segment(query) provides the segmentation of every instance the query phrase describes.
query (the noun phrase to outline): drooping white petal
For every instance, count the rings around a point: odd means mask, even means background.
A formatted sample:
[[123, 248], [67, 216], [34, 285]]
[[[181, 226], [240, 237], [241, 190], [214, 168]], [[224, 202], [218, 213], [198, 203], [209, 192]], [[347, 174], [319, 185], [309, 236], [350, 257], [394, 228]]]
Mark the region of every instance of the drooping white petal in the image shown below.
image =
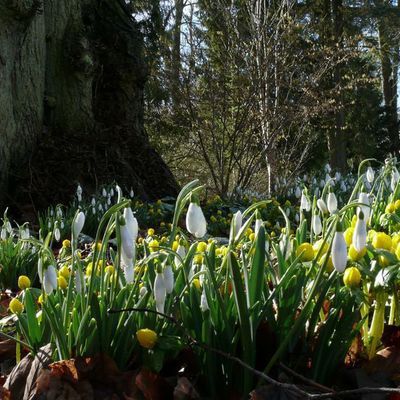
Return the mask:
[[234, 214], [234, 219], [235, 233], [235, 237], [238, 234], [242, 226], [242, 214], [240, 210]]
[[[359, 252], [361, 251], [365, 248], [367, 240], [367, 231], [365, 219], [359, 217], [357, 220], [353, 235], [353, 245], [355, 249]], [[362, 215], [362, 213], [359, 214]]]
[[367, 193], [361, 192], [359, 195], [358, 202], [364, 204], [366, 204], [365, 205], [358, 207], [358, 212], [361, 210], [364, 215], [364, 220], [367, 221], [369, 220], [370, 214], [370, 202], [369, 197]]
[[200, 308], [202, 312], [209, 310], [208, 302], [207, 299], [206, 294], [204, 289], [202, 292], [200, 304]]
[[319, 215], [314, 215], [312, 219], [313, 230], [316, 235], [319, 235], [322, 231], [322, 224], [321, 219]]
[[186, 218], [186, 227], [189, 232], [196, 237], [199, 238], [203, 237], [206, 233], [207, 229], [207, 224], [204, 215], [200, 206], [195, 203], [190, 203], [187, 213]]
[[366, 177], [368, 182], [371, 183], [374, 181], [374, 169], [373, 171], [372, 167], [368, 167], [366, 173]]
[[80, 212], [79, 212], [73, 224], [73, 234], [75, 239], [77, 239], [83, 228], [85, 221], [85, 215], [82, 211]]
[[164, 281], [166, 292], [167, 294], [171, 294], [173, 290], [174, 286], [174, 274], [171, 265], [167, 265], [165, 268], [163, 273], [164, 277]]
[[154, 296], [156, 303], [156, 308], [157, 312], [164, 313], [164, 309], [166, 297], [166, 291], [164, 279], [163, 275], [164, 274], [156, 272], [156, 277], [154, 283]]
[[330, 214], [332, 214], [336, 212], [337, 210], [337, 200], [335, 194], [332, 192], [330, 192], [327, 197], [327, 207]]
[[347, 263], [347, 247], [343, 232], [336, 231], [333, 241], [332, 246], [332, 261], [335, 269], [340, 273], [344, 271], [346, 267]]

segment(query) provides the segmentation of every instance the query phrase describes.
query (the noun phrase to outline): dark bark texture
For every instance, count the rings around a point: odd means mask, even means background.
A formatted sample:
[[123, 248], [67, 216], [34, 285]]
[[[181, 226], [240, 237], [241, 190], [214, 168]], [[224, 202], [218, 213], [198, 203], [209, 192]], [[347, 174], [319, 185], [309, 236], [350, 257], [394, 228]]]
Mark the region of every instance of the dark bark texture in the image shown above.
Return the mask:
[[94, 190], [98, 185], [115, 181], [128, 188], [133, 187], [135, 193], [147, 199], [176, 194], [177, 184], [161, 158], [151, 147], [143, 127], [143, 89], [147, 74], [143, 51], [143, 39], [135, 22], [127, 11], [124, 0], [0, 0], [0, 201], [4, 204], [30, 204], [37, 208], [54, 202], [67, 201], [79, 181], [87, 190]]

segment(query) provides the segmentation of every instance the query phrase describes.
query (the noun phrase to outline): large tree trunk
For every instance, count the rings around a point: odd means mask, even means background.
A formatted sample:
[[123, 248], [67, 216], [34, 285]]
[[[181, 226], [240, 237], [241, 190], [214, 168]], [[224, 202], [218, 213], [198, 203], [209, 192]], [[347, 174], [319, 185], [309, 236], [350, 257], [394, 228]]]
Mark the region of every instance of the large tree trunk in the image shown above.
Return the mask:
[[143, 128], [143, 89], [147, 73], [143, 55], [143, 39], [123, 0], [0, 0], [0, 202], [26, 201], [28, 197], [41, 207], [50, 201], [64, 201], [78, 181], [93, 189], [98, 185], [116, 180], [123, 186], [132, 187], [138, 195], [150, 198], [176, 193], [176, 182], [160, 157], [151, 147]]

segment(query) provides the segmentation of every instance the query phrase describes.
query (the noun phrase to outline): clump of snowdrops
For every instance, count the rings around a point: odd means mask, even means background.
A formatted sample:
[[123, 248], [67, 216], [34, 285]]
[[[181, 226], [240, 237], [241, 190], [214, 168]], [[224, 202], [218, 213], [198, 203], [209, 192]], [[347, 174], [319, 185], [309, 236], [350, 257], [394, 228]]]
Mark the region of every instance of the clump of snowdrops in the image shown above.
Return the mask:
[[[226, 354], [239, 358], [249, 366], [269, 372], [281, 361], [320, 382], [329, 382], [338, 366], [342, 365], [352, 341], [357, 337], [362, 337], [363, 348], [358, 357], [372, 358], [379, 348], [385, 323], [400, 325], [398, 301], [400, 246], [400, 191], [396, 160], [390, 159], [374, 170], [370, 164], [379, 165], [374, 159], [361, 163], [351, 194], [345, 203], [337, 200], [331, 178], [327, 180], [318, 197], [305, 187], [301, 190], [298, 223], [292, 224], [284, 208], [270, 200], [257, 202], [231, 216], [229, 239], [223, 244], [207, 235], [207, 224], [199, 200], [202, 188], [197, 181], [190, 182], [179, 194], [168, 234], [149, 229], [146, 235], [140, 235], [131, 199], [124, 198], [120, 189], [116, 187], [117, 201], [106, 211], [99, 222], [94, 243], [84, 249], [78, 247], [78, 237], [84, 228], [86, 217], [83, 211], [77, 211], [71, 225], [71, 240], [64, 240], [62, 250], [55, 256], [51, 244], [56, 232], [50, 231], [44, 239], [34, 241], [39, 247], [38, 274], [42, 289], [34, 289], [25, 284], [10, 306], [13, 317], [6, 320], [15, 324], [19, 343], [34, 352], [49, 341], [53, 344], [55, 360], [105, 353], [112, 357], [122, 369], [144, 364], [156, 371], [161, 371], [168, 359], [178, 359], [181, 350], [191, 348], [197, 360], [198, 373], [209, 396], [223, 396], [230, 387], [245, 395], [257, 384], [257, 377]], [[284, 223], [279, 235], [269, 236], [261, 210], [277, 208]], [[179, 224], [185, 214], [185, 227]], [[204, 346], [193, 346], [193, 340]]]

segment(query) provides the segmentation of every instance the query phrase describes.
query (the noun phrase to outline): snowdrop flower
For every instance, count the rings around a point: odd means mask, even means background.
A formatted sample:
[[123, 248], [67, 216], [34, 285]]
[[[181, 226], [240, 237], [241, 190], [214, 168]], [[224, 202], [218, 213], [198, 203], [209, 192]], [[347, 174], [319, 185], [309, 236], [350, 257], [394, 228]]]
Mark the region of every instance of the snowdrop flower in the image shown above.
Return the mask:
[[347, 188], [345, 182], [343, 181], [341, 181], [340, 189], [344, 192], [346, 192]]
[[311, 204], [310, 201], [306, 195], [304, 191], [303, 191], [301, 196], [300, 207], [301, 210], [306, 210], [304, 211], [309, 212], [311, 208]]
[[131, 234], [135, 241], [136, 241], [138, 234], [139, 227], [138, 226], [138, 222], [133, 213], [132, 208], [128, 207], [124, 209], [124, 217], [127, 225], [131, 233]]
[[347, 263], [347, 247], [343, 232], [339, 223], [338, 227], [335, 233], [332, 245], [332, 250], [331, 254], [334, 267], [340, 273], [344, 271], [346, 267]]
[[163, 275], [166, 292], [167, 294], [171, 294], [173, 290], [174, 286], [174, 274], [171, 265], [167, 265], [164, 270]]
[[295, 221], [298, 223], [300, 221], [300, 217], [298, 213], [296, 213], [295, 217]]
[[64, 229], [65, 225], [64, 226], [64, 222], [62, 219], [60, 223], [60, 228], [63, 229]]
[[297, 186], [295, 192], [295, 196], [296, 198], [300, 198], [302, 193], [300, 188], [301, 187]]
[[109, 195], [112, 197], [114, 196], [114, 189], [112, 188], [111, 187]]
[[92, 197], [91, 203], [92, 207], [95, 207], [96, 203], [96, 201], [94, 197]]
[[77, 239], [83, 228], [85, 221], [85, 215], [81, 210], [76, 217], [73, 222], [73, 234], [75, 239]]
[[328, 162], [325, 166], [325, 171], [329, 173], [331, 172], [331, 167], [329, 163]]
[[201, 297], [200, 306], [201, 311], [204, 312], [208, 311], [209, 309], [208, 303], [206, 295], [205, 290], [203, 289]]
[[1, 230], [0, 236], [2, 240], [6, 240], [7, 236], [7, 231], [4, 226]]
[[370, 216], [370, 203], [368, 194], [366, 193], [361, 192], [359, 195], [358, 202], [367, 205], [365, 205], [358, 207], [358, 212], [361, 211], [362, 211], [365, 221], [368, 221]]
[[92, 208], [92, 214], [95, 215], [96, 214], [96, 210], [93, 206]]
[[175, 256], [175, 264], [178, 268], [182, 263], [181, 258], [182, 260], [185, 258], [186, 254], [186, 250], [184, 246], [180, 244], [179, 243], [176, 253], [180, 256]]
[[133, 198], [134, 196], [134, 192], [132, 188], [131, 187], [130, 193], [130, 197]]
[[341, 173], [340, 172], [336, 172], [335, 175], [335, 179], [336, 181], [340, 181], [342, 176], [341, 177]]
[[318, 236], [322, 231], [322, 224], [320, 216], [316, 214], [316, 215], [313, 216], [312, 221], [313, 229], [314, 233]]
[[43, 280], [43, 287], [45, 291], [48, 295], [52, 293], [53, 291], [57, 289], [57, 274], [54, 266], [50, 264], [44, 273]]
[[337, 200], [335, 194], [332, 192], [330, 192], [327, 197], [327, 207], [330, 214], [332, 214], [336, 212], [337, 210]]
[[357, 221], [355, 227], [353, 235], [353, 242], [354, 248], [358, 251], [356, 252], [360, 252], [365, 248], [367, 239], [367, 232], [366, 223], [364, 219], [364, 215], [362, 211], [360, 211], [358, 215]]
[[201, 238], [206, 234], [207, 228], [207, 224], [203, 213], [201, 208], [197, 203], [191, 202], [188, 209], [186, 216], [186, 226], [187, 230], [197, 238]]
[[320, 182], [320, 188], [324, 188], [325, 184], [325, 181], [322, 179]]
[[242, 226], [242, 214], [240, 210], [236, 212], [233, 217], [234, 218], [235, 236], [238, 234]]
[[54, 237], [57, 242], [59, 242], [61, 237], [60, 229], [59, 229], [57, 225], [54, 231]]
[[390, 274], [388, 269], [386, 268], [382, 268], [378, 273], [375, 278], [374, 285], [376, 287], [385, 287], [388, 285], [389, 281]]
[[371, 183], [374, 181], [374, 169], [373, 171], [372, 167], [368, 167], [366, 173], [366, 177], [368, 182]]
[[130, 258], [126, 255], [124, 251], [121, 251], [121, 265], [123, 269], [125, 278], [128, 284], [133, 282], [134, 278], [134, 271], [133, 258], [134, 257]]
[[164, 309], [166, 297], [166, 290], [163, 273], [157, 271], [154, 283], [154, 296], [156, 303], [156, 308], [157, 312], [162, 313], [164, 313]]
[[328, 209], [326, 204], [324, 200], [321, 198], [317, 200], [317, 206], [319, 210], [320, 210], [322, 214], [328, 213]]
[[105, 199], [107, 196], [107, 192], [105, 188], [103, 188], [102, 191], [102, 195]]

